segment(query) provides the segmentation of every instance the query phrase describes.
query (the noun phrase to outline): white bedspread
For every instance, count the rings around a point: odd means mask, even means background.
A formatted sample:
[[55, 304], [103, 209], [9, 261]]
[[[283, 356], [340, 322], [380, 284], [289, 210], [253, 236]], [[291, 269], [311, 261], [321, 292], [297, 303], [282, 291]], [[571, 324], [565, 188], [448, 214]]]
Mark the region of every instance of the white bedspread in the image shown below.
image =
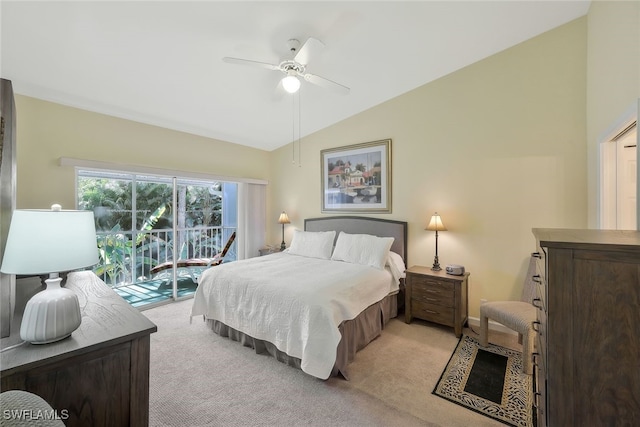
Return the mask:
[[286, 354], [301, 359], [301, 367], [304, 372], [322, 379], [328, 378], [335, 363], [337, 346], [341, 338], [338, 327], [343, 321], [353, 319], [367, 307], [379, 301], [398, 288], [399, 281], [387, 270], [343, 262], [304, 257], [285, 253], [279, 253], [225, 264], [205, 270], [200, 278], [192, 309], [192, 316], [201, 315], [220, 321], [229, 326], [253, 337], [270, 342]]

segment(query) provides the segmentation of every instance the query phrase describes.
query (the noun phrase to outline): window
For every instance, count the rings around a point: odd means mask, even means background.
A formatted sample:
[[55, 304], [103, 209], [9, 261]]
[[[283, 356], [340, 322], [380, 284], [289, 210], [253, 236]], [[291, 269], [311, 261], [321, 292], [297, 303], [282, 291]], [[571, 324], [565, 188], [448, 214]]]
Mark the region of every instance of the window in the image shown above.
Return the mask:
[[[140, 306], [189, 295], [195, 292], [198, 276], [205, 267], [194, 261], [211, 259], [222, 250], [231, 235], [238, 228], [238, 183], [205, 180], [79, 169], [77, 173], [77, 209], [94, 211], [100, 259], [93, 271], [133, 305]], [[238, 259], [235, 242], [225, 256], [225, 263]], [[177, 266], [177, 261], [191, 260], [190, 266]]]

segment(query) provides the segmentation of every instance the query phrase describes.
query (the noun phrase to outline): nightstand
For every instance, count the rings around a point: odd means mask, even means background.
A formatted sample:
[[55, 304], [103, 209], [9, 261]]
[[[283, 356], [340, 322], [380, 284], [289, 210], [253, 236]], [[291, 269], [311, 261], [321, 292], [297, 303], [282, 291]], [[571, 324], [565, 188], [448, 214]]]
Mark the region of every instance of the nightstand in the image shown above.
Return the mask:
[[434, 271], [429, 267], [413, 266], [406, 271], [405, 314], [405, 323], [410, 323], [414, 317], [447, 326], [453, 327], [456, 337], [461, 337], [463, 326], [468, 322], [468, 272], [461, 276], [447, 275], [444, 270]]
[[259, 252], [260, 256], [281, 252], [280, 246], [269, 246], [259, 249]]

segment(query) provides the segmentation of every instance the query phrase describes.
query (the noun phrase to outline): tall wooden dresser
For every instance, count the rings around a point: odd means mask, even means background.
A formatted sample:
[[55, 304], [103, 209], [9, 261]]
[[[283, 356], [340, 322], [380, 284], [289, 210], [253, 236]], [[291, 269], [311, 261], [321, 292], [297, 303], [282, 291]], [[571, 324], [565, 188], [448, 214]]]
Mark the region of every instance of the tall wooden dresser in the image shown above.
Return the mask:
[[536, 402], [539, 426], [625, 426], [640, 425], [640, 231], [575, 230], [567, 229], [532, 229], [537, 241], [538, 273], [534, 279], [539, 283], [537, 299], [538, 314], [535, 326], [538, 333], [534, 372], [536, 383]]
[[66, 286], [78, 295], [82, 316], [82, 325], [68, 337], [55, 343], [36, 345], [21, 342], [18, 332], [20, 321], [13, 322], [11, 336], [0, 340], [1, 390], [24, 390], [37, 394], [49, 403], [68, 427], [92, 426], [145, 427], [149, 422], [149, 396], [150, 334], [156, 331], [157, 327], [137, 310], [126, 302], [92, 272], [69, 273]]

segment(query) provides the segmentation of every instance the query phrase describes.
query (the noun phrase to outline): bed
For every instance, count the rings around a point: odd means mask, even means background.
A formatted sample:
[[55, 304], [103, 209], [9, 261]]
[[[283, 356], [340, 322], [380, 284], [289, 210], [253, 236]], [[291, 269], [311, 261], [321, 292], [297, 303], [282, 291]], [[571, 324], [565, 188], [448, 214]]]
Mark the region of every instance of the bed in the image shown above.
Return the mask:
[[389, 320], [397, 316], [398, 306], [404, 287], [404, 270], [407, 252], [407, 222], [348, 216], [331, 217], [306, 219], [303, 231], [295, 230], [290, 247], [283, 252], [220, 265], [205, 271], [200, 277], [192, 309], [192, 316], [204, 316], [207, 323], [216, 334], [230, 338], [255, 349], [256, 353], [269, 353], [280, 361], [300, 369], [312, 376], [323, 379], [339, 375], [348, 378], [346, 368], [355, 357], [356, 352], [380, 335]]

